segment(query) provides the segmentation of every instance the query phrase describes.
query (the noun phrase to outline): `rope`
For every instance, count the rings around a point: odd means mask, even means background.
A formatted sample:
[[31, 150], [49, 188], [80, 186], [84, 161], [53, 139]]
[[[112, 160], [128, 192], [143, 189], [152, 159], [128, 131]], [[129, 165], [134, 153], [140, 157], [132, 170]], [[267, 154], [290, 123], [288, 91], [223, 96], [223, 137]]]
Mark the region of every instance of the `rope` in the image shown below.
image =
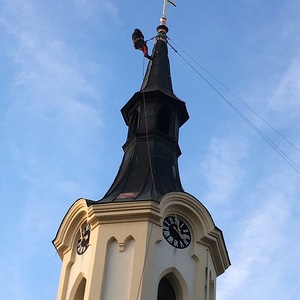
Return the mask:
[[147, 42], [152, 40], [156, 38], [156, 36], [153, 37], [147, 40], [145, 40], [145, 43], [147, 43]]
[[[157, 192], [156, 189], [153, 170], [152, 161], [151, 157], [149, 140], [148, 129], [148, 125], [146, 109], [146, 103], [145, 94], [142, 90], [143, 100], [144, 113], [145, 119], [145, 123], [146, 139], [147, 147], [148, 159], [151, 177], [152, 182], [153, 186], [154, 194], [155, 201], [158, 202]], [[153, 229], [153, 223], [151, 223], [151, 226], [149, 236], [147, 240], [146, 251], [141, 275], [138, 288], [136, 300], [138, 300], [138, 298], [140, 294], [143, 276], [144, 274], [146, 262], [150, 246], [150, 240], [152, 235]], [[145, 73], [145, 57], [143, 60], [143, 77]]]
[[[151, 178], [154, 192], [154, 197], [156, 202], [158, 202], [157, 192], [154, 177], [153, 166], [151, 157], [149, 139], [149, 135], [148, 124], [146, 108], [147, 108], [146, 104], [146, 100], [144, 91], [142, 91], [143, 99], [143, 103], [145, 122], [145, 129], [146, 137], [147, 149], [148, 159], [150, 171]], [[143, 60], [143, 74], [145, 74], [145, 57]]]

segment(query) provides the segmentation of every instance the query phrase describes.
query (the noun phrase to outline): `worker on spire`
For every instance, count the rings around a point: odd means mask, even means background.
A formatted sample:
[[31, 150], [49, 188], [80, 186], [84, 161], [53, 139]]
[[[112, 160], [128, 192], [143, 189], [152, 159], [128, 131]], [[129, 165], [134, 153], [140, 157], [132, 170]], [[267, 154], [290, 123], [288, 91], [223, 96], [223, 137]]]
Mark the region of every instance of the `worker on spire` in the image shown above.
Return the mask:
[[[134, 46], [134, 48], [142, 51], [145, 57], [151, 60], [152, 58], [148, 53], [148, 48], [146, 42], [142, 33], [141, 30], [137, 29], [135, 29], [132, 35], [132, 39]], [[160, 19], [160, 25], [159, 27], [163, 28], [165, 32], [165, 34], [168, 30], [166, 26], [166, 20], [167, 22], [166, 13], [166, 9], [168, 1], [171, 4], [176, 7], [176, 3], [174, 1], [170, 0], [164, 0], [162, 16]]]
[[135, 29], [132, 35], [132, 39], [134, 46], [135, 49], [141, 50], [146, 58], [151, 59], [151, 57], [148, 53], [148, 48], [146, 43], [144, 39], [144, 37], [142, 33], [139, 29]]

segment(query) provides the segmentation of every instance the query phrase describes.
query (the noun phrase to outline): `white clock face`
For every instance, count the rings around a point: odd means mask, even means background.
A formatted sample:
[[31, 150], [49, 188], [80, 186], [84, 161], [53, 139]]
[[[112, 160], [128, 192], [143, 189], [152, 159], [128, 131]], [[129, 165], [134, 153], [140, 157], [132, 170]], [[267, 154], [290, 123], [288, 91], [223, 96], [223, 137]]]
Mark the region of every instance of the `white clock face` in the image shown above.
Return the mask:
[[176, 248], [181, 249], [188, 247], [191, 242], [191, 234], [190, 230], [183, 220], [182, 220], [175, 215], [171, 215], [173, 216], [168, 216], [164, 219], [163, 224], [163, 235], [166, 241], [171, 245]]
[[86, 251], [89, 246], [90, 232], [90, 224], [86, 224], [84, 227], [80, 228], [79, 237], [77, 243], [77, 252], [80, 256], [81, 255]]

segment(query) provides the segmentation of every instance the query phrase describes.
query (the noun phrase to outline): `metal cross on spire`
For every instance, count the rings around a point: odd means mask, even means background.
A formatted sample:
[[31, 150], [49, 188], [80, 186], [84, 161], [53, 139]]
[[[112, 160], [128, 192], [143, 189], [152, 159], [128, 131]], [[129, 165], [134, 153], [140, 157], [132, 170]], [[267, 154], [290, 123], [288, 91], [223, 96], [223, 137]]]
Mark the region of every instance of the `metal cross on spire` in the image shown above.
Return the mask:
[[167, 18], [166, 17], [166, 12], [167, 4], [168, 2], [172, 4], [172, 5], [176, 7], [176, 3], [174, 1], [168, 0], [164, 0], [163, 9], [162, 16], [160, 20], [161, 24], [162, 25], [166, 25]]

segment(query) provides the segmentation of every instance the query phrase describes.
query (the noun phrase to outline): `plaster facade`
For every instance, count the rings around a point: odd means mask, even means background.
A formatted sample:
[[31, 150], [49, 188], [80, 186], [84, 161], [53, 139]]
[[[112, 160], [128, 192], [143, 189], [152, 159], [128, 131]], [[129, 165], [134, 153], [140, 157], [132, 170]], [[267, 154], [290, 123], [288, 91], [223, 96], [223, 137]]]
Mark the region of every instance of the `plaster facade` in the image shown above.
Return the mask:
[[[102, 204], [98, 203], [88, 206], [85, 199], [78, 199], [70, 209], [61, 224], [56, 237], [53, 242], [63, 262], [57, 300], [113, 300], [117, 299], [128, 300], [156, 300], [159, 281], [164, 277], [168, 279], [174, 288], [178, 300], [215, 300], [216, 277], [224, 272], [230, 264], [222, 233], [215, 225], [207, 209], [196, 199], [187, 193], [179, 192], [173, 192], [165, 195], [159, 204], [153, 201], [143, 201]], [[191, 230], [192, 240], [191, 244], [185, 249], [176, 249], [166, 242], [162, 234], [162, 223], [164, 216], [175, 214], [185, 221]], [[91, 225], [91, 232], [89, 246], [86, 252], [82, 255], [76, 254], [76, 244], [79, 237], [80, 227], [87, 222]]]

